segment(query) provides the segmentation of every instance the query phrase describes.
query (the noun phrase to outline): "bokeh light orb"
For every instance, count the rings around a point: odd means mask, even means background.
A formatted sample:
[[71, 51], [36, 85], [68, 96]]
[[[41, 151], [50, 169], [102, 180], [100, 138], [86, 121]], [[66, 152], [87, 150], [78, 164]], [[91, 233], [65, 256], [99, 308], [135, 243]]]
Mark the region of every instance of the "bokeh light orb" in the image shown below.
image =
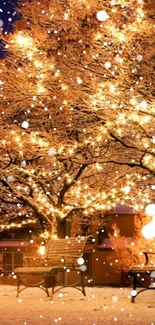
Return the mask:
[[83, 272], [85, 272], [87, 270], [87, 266], [84, 264], [80, 266], [80, 270]]
[[128, 186], [128, 185], [124, 187], [123, 190], [124, 193], [127, 194], [129, 193], [131, 189], [130, 186]]
[[106, 11], [102, 10], [100, 11], [98, 11], [96, 17], [97, 15], [97, 19], [102, 22], [108, 19], [109, 17], [109, 16]]
[[77, 261], [78, 263], [80, 265], [84, 264], [84, 260], [81, 256], [80, 259], [79, 257]]
[[27, 129], [29, 126], [29, 122], [27, 121], [23, 121], [22, 124], [22, 128]]
[[151, 279], [152, 278], [155, 278], [155, 271], [152, 271], [150, 274]]
[[146, 225], [143, 227], [141, 232], [144, 237], [145, 238], [149, 240], [149, 239], [153, 239], [155, 236], [155, 222], [150, 222], [150, 223]]
[[136, 290], [132, 290], [131, 292], [131, 296], [135, 297], [137, 295], [137, 291]]
[[4, 22], [1, 18], [0, 20], [0, 28], [2, 28], [4, 24]]
[[155, 204], [150, 204], [146, 206], [145, 211], [148, 216], [155, 216]]

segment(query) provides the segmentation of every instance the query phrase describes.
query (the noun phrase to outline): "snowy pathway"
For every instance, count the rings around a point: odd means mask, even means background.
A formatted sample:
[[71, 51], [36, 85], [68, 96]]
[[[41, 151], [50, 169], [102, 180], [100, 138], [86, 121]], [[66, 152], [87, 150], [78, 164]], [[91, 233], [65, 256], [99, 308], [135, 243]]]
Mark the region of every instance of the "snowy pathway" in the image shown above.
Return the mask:
[[20, 298], [16, 298], [16, 288], [13, 286], [8, 286], [0, 285], [0, 325], [51, 325], [55, 324], [64, 325], [131, 325], [155, 325], [155, 292], [153, 291], [146, 292], [137, 297], [137, 300], [135, 304], [130, 304], [130, 288], [95, 288], [86, 288], [87, 296], [83, 297], [81, 293], [74, 289], [62, 290], [61, 294], [56, 294], [52, 303], [40, 289], [28, 289], [21, 293]]

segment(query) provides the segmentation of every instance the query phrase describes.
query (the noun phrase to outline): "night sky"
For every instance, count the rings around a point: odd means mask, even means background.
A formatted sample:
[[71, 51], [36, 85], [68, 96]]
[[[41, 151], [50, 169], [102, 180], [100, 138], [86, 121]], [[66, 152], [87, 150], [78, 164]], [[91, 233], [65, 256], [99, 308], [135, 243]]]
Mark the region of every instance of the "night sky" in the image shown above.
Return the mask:
[[0, 0], [0, 28], [2, 28], [4, 32], [5, 31], [10, 31], [12, 27], [12, 22], [14, 22], [17, 18], [17, 14], [15, 9], [17, 4], [17, 0]]
[[[12, 26], [13, 22], [19, 18], [19, 14], [17, 13], [16, 12], [17, 0], [0, 0], [0, 28], [4, 33], [9, 32], [12, 30]], [[4, 53], [3, 48], [2, 42], [0, 40], [0, 58], [2, 58]]]

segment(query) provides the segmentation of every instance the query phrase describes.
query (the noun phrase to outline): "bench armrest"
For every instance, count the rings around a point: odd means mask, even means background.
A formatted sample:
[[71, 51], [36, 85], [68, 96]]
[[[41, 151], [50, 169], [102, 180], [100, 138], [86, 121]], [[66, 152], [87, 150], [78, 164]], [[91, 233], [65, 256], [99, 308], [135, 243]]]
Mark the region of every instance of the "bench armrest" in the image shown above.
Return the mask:
[[79, 256], [68, 255], [70, 254], [66, 255], [65, 253], [65, 255], [61, 254], [63, 255], [58, 255], [57, 258], [53, 258], [45, 260], [46, 262], [47, 260], [48, 265], [53, 265], [62, 266], [60, 267], [64, 266], [68, 266], [68, 267], [70, 266], [74, 268], [75, 267], [77, 267], [78, 263], [77, 264], [77, 259], [81, 256], [77, 255]]
[[145, 257], [145, 265], [148, 265], [149, 259], [149, 255], [148, 257], [149, 253], [151, 255], [155, 255], [155, 252], [149, 252], [151, 251], [147, 252], [143, 252], [143, 253]]
[[82, 254], [81, 256], [77, 255], [78, 256], [74, 255], [76, 256], [71, 255], [67, 254], [69, 255], [63, 255], [65, 256], [62, 255], [58, 257], [61, 257], [64, 261], [64, 263], [69, 264], [71, 264], [72, 267], [75, 267], [79, 264], [77, 262], [78, 258], [82, 257]]

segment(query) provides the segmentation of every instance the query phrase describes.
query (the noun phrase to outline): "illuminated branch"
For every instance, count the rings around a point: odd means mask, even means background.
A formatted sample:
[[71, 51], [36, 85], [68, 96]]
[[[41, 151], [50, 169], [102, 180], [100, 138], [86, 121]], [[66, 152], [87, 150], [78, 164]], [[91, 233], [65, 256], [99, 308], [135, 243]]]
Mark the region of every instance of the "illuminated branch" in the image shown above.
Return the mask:
[[46, 1], [33, 0], [24, 4], [19, 0], [21, 19], [15, 23], [13, 33], [1, 36], [5, 46], [6, 56], [0, 63], [0, 95], [1, 101], [0, 124], [0, 193], [3, 210], [19, 215], [21, 206], [36, 215], [42, 224], [54, 231], [59, 223], [68, 217], [75, 217], [75, 210], [80, 217], [87, 216], [91, 218], [103, 214], [119, 205], [130, 205], [136, 210], [143, 210], [148, 202], [154, 200], [155, 152], [154, 64], [154, 12], [151, 0], [145, 1], [126, 0], [124, 6], [116, 1], [85, 0]]

